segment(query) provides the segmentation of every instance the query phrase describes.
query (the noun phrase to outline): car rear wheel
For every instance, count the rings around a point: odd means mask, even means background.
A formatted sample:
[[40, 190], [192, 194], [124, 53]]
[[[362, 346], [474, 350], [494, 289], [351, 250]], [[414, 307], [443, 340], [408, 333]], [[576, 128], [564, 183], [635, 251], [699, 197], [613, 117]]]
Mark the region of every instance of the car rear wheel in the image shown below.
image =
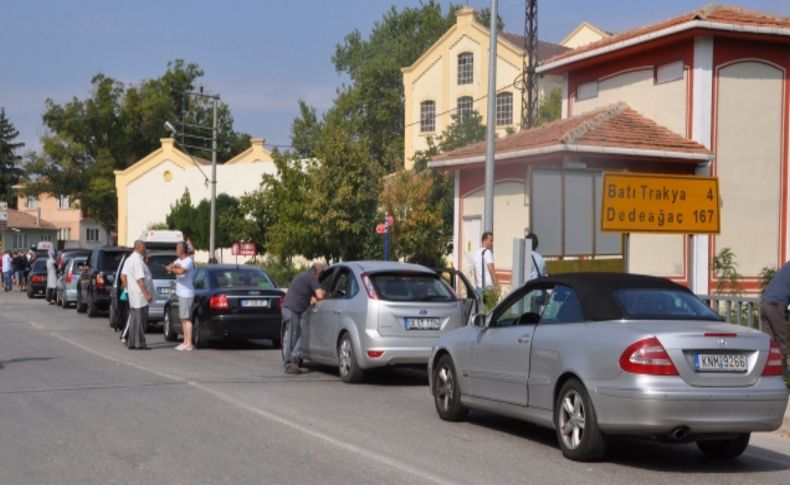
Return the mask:
[[34, 297], [33, 289], [30, 285], [27, 290], [27, 297], [31, 299]]
[[569, 379], [562, 387], [557, 397], [554, 408], [554, 423], [559, 444], [564, 456], [570, 459], [578, 461], [595, 461], [600, 459], [605, 455], [608, 445], [608, 439], [600, 429], [597, 422], [597, 416], [588, 393], [582, 383], [576, 379]]
[[711, 440], [697, 441], [698, 448], [709, 458], [722, 460], [735, 458], [741, 455], [747, 449], [750, 439], [750, 433], [740, 433], [734, 439], [716, 440]]
[[464, 419], [468, 413], [468, 409], [461, 404], [460, 388], [458, 384], [457, 374], [452, 359], [449, 355], [444, 355], [439, 360], [433, 372], [433, 393], [436, 410], [442, 420], [457, 421]]
[[110, 328], [115, 329], [113, 330], [117, 329], [117, 324], [118, 316], [114, 306], [113, 306], [111, 302], [109, 309], [108, 320]]
[[78, 291], [77, 298], [76, 307], [76, 311], [79, 313], [84, 313], [87, 309], [87, 307], [83, 301], [82, 294], [82, 293]]
[[169, 342], [173, 342], [177, 340], [178, 335], [172, 327], [172, 323], [170, 314], [171, 312], [170, 308], [167, 308], [164, 313], [163, 328], [163, 332], [165, 340]]
[[207, 347], [208, 343], [204, 330], [198, 319], [192, 318], [192, 338], [194, 347], [199, 349]]
[[357, 383], [362, 381], [364, 376], [364, 371], [359, 366], [356, 359], [352, 342], [349, 334], [345, 333], [341, 338], [338, 347], [338, 367], [341, 380], [346, 383]]
[[87, 312], [88, 316], [93, 318], [94, 317], [98, 316], [98, 310], [96, 306], [93, 298], [92, 297], [88, 299], [87, 308]]

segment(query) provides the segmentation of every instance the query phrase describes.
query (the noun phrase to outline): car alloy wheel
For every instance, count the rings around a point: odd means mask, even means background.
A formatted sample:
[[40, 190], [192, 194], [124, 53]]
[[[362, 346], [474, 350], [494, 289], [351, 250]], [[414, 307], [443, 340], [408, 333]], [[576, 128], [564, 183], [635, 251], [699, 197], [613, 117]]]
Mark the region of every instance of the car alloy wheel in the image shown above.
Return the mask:
[[338, 349], [338, 367], [341, 380], [347, 383], [356, 383], [361, 381], [364, 375], [364, 371], [360, 368], [355, 359], [353, 345], [349, 334], [345, 333], [342, 337]]
[[172, 328], [171, 309], [167, 308], [164, 313], [163, 328], [163, 334], [166, 341], [172, 342], [177, 340], [177, 335]]
[[468, 412], [467, 408], [460, 403], [460, 389], [458, 385], [457, 376], [451, 357], [448, 355], [443, 355], [439, 360], [434, 369], [433, 380], [433, 392], [436, 409], [441, 419], [451, 421], [455, 421], [463, 419]]
[[608, 438], [600, 429], [597, 422], [597, 416], [590, 398], [583, 384], [573, 377], [565, 382], [560, 391], [555, 402], [554, 421], [559, 444], [565, 457], [579, 461], [593, 461], [601, 459], [605, 455], [608, 445]]

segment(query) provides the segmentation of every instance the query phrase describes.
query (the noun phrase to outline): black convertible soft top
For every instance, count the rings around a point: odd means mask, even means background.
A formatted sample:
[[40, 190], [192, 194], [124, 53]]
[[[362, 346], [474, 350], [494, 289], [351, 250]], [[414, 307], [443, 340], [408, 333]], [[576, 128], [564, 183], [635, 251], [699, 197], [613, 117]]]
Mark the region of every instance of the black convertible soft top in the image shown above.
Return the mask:
[[587, 273], [568, 273], [542, 278], [528, 282], [529, 286], [539, 285], [548, 283], [565, 285], [574, 289], [582, 307], [582, 312], [586, 320], [596, 321], [607, 320], [617, 320], [626, 318], [622, 308], [618, 305], [614, 297], [614, 292], [623, 289], [656, 289], [673, 290], [692, 293], [689, 289], [665, 278], [643, 275], [619, 273], [591, 272]]

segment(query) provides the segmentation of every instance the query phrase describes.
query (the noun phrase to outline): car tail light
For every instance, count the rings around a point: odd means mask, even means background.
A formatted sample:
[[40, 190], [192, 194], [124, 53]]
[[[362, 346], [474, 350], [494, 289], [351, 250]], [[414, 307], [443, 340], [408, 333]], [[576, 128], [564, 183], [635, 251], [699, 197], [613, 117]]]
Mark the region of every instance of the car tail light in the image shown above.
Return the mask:
[[638, 374], [661, 375], [675, 376], [679, 374], [671, 360], [667, 352], [656, 337], [653, 337], [641, 340], [629, 346], [622, 354], [619, 361], [620, 366], [624, 371]]
[[229, 310], [229, 303], [227, 297], [224, 295], [218, 295], [210, 298], [209, 303], [209, 307], [213, 310]]
[[95, 279], [95, 288], [98, 289], [104, 289], [105, 285], [104, 273], [100, 272], [96, 274]]
[[284, 308], [285, 296], [286, 295], [283, 295], [279, 297], [279, 308]]
[[44, 282], [45, 280], [43, 275], [35, 275], [31, 278], [33, 283], [40, 284]]
[[380, 350], [368, 350], [367, 352], [367, 356], [371, 358], [378, 358], [382, 356], [384, 352]]
[[362, 272], [361, 277], [362, 281], [368, 295], [370, 299], [377, 300], [378, 296], [372, 283], [368, 275]]
[[73, 276], [72, 271], [68, 271], [66, 277], [66, 283], [71, 285]]
[[761, 376], [779, 376], [783, 375], [784, 369], [783, 361], [784, 357], [781, 353], [777, 343], [772, 339], [767, 362]]
[[727, 332], [708, 332], [703, 335], [706, 337], [718, 337], [723, 338], [730, 337], [734, 338], [737, 337], [737, 333]]

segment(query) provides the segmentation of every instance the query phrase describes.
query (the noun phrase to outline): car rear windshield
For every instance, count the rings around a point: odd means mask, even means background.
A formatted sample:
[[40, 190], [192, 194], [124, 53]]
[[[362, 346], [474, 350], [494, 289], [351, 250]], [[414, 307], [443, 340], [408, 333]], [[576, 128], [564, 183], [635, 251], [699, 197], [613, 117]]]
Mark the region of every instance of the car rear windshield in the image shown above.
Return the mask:
[[259, 269], [239, 268], [237, 269], [232, 269], [214, 270], [210, 272], [214, 287], [219, 288], [233, 288], [248, 287], [252, 286], [264, 289], [272, 289], [276, 287], [272, 279], [263, 271]]
[[686, 292], [668, 289], [622, 289], [614, 292], [615, 299], [627, 318], [639, 320], [689, 319], [698, 320], [722, 320], [719, 316], [709, 307], [694, 295]]
[[455, 301], [456, 297], [450, 287], [440, 279], [438, 275], [421, 273], [388, 272], [373, 274], [369, 276], [378, 297], [383, 300], [392, 301], [415, 302], [444, 302]]
[[33, 264], [33, 266], [32, 271], [39, 272], [43, 271], [47, 271], [46, 264], [46, 259], [37, 259]]
[[102, 251], [99, 256], [99, 266], [98, 270], [103, 271], [115, 271], [125, 253], [121, 251]]
[[176, 260], [177, 258], [176, 254], [170, 255], [166, 255], [161, 255], [148, 256], [148, 263], [147, 263], [153, 279], [175, 279], [175, 275], [168, 273], [165, 267]]

